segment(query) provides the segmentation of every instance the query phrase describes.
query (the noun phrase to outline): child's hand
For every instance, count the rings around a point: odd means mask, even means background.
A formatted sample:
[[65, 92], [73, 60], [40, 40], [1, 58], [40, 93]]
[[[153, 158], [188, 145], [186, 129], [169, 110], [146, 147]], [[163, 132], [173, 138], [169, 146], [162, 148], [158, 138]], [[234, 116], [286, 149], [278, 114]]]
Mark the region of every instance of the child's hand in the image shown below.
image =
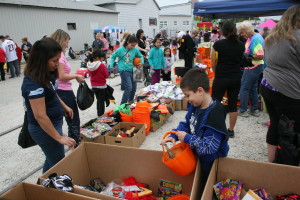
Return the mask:
[[173, 146], [175, 145], [176, 141], [173, 137], [168, 137], [164, 139], [163, 139], [160, 144], [161, 145], [163, 145], [168, 142], [172, 142]]
[[178, 131], [176, 134], [178, 138], [178, 140], [182, 141], [183, 143], [184, 141], [185, 136], [187, 133], [183, 131], [182, 131]]
[[111, 71], [115, 71], [115, 68], [110, 68]]
[[138, 69], [142, 68], [143, 66], [140, 62], [137, 66]]

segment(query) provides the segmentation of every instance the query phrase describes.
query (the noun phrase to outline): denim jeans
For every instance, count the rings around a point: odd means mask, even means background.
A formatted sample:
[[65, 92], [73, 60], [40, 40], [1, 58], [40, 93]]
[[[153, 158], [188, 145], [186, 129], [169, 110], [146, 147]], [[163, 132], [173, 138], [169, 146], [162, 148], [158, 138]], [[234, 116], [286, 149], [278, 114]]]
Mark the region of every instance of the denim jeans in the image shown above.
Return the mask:
[[124, 70], [120, 72], [121, 80], [121, 90], [125, 91], [124, 92], [122, 97], [121, 104], [126, 103], [130, 101], [133, 101], [135, 94], [137, 86], [137, 83], [133, 81], [133, 73], [132, 71], [128, 71]]
[[260, 65], [253, 69], [246, 69], [244, 70], [241, 82], [240, 95], [240, 99], [241, 103], [240, 108], [240, 112], [244, 112], [247, 111], [248, 107], [248, 100], [250, 96], [251, 104], [251, 111], [259, 110], [258, 109], [258, 89], [257, 91], [258, 81], [260, 76], [263, 71], [263, 65]]
[[7, 62], [7, 67], [9, 68], [11, 75], [12, 78], [16, 76], [19, 76], [20, 75], [18, 63], [18, 62], [17, 58], [16, 60], [9, 62]]
[[[55, 140], [44, 131], [39, 125], [35, 125], [29, 124], [28, 127], [29, 132], [33, 140], [40, 146], [46, 157], [46, 159], [43, 168], [43, 173], [44, 173], [62, 159], [63, 159], [65, 155], [64, 150], [64, 146]], [[56, 122], [52, 122], [55, 128], [59, 133], [60, 135], [64, 135], [62, 133], [62, 127], [63, 121], [61, 120]]]
[[77, 103], [76, 100], [76, 98], [73, 91], [71, 90], [59, 90], [58, 88], [57, 93], [58, 95], [63, 102], [69, 107], [73, 110], [73, 118], [72, 120], [68, 117], [65, 116], [66, 121], [68, 126], [68, 137], [69, 137], [73, 138], [76, 142], [76, 143], [80, 142], [78, 140], [80, 136], [80, 121]]

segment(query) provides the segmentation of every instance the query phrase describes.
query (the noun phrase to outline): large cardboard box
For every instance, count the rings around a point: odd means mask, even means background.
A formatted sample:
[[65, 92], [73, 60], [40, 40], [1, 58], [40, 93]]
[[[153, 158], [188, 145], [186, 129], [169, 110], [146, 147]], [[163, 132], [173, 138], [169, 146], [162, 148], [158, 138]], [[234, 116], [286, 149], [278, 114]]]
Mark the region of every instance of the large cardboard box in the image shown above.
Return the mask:
[[[123, 122], [121, 122], [119, 123], [113, 127], [114, 128], [105, 134], [105, 138], [106, 144], [116, 145], [120, 146], [135, 147], [139, 147], [144, 141], [146, 136], [145, 129], [146, 129], [145, 124], [135, 123]], [[127, 130], [133, 127], [137, 127], [135, 128], [140, 130], [132, 137], [128, 138], [122, 138], [110, 136], [111, 134], [112, 133], [119, 129], [123, 128]]]
[[[149, 184], [150, 189], [153, 191], [154, 195], [157, 195], [158, 185], [159, 180], [163, 179], [183, 184], [183, 193], [190, 195], [192, 200], [199, 200], [200, 165], [198, 164], [195, 172], [183, 177], [179, 176], [161, 162], [162, 152], [158, 151], [116, 146], [112, 145], [91, 143], [86, 142], [83, 143], [66, 157], [40, 177], [40, 181], [45, 180], [50, 174], [55, 172], [59, 175], [64, 174], [68, 174], [73, 180], [74, 184], [84, 186], [88, 185], [91, 180], [97, 178], [101, 178], [106, 183], [108, 183], [115, 179], [122, 179], [130, 176], [134, 176], [138, 182]], [[98, 198], [104, 200], [119, 199], [82, 189], [77, 188], [76, 193], [91, 197]]]
[[255, 189], [264, 188], [269, 195], [270, 193], [275, 200], [275, 195], [281, 194], [296, 193], [300, 193], [300, 168], [291, 166], [262, 162], [253, 161], [230, 158], [220, 158], [215, 161], [211, 171], [201, 199], [204, 200], [211, 200], [213, 195], [213, 185], [218, 182], [227, 179], [227, 178], [243, 182], [243, 188], [247, 191], [250, 189]]
[[[18, 184], [14, 187], [2, 195], [1, 194], [0, 199], [7, 200], [59, 200], [97, 200], [94, 198], [88, 197], [80, 195], [67, 192], [63, 192], [55, 189], [49, 188], [43, 187], [45, 186], [36, 185], [29, 183], [28, 183], [23, 182]], [[75, 193], [76, 191], [78, 189], [75, 189]]]

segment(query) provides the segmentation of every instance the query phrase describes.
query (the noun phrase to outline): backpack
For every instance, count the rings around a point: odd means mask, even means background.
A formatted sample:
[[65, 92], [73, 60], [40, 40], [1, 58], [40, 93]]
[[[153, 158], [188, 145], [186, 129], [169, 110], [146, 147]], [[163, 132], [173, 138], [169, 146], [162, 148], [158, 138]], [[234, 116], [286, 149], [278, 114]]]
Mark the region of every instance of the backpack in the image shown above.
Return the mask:
[[283, 115], [280, 118], [278, 126], [278, 132], [280, 137], [276, 151], [274, 163], [284, 164], [288, 165], [299, 166], [300, 158], [300, 133], [298, 133], [294, 132], [294, 125], [295, 121], [294, 120], [290, 120], [287, 116]]

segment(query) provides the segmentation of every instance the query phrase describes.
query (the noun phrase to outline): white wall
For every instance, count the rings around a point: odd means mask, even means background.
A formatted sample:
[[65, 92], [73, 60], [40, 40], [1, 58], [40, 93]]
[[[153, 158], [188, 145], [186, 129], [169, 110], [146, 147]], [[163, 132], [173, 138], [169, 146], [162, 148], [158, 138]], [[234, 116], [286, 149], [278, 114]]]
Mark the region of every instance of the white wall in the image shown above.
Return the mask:
[[[159, 10], [153, 0], [141, 0], [137, 5], [127, 4], [116, 4], [116, 11], [120, 12], [119, 15], [119, 26], [124, 28], [132, 33], [136, 33], [139, 28], [139, 19], [142, 19], [142, 28], [144, 31], [146, 36], [151, 37], [153, 37], [158, 33], [159, 29], [159, 18], [158, 20], [159, 16], [158, 17]], [[152, 17], [157, 18], [157, 26], [150, 26], [149, 23], [149, 18]]]
[[[57, 29], [62, 29], [69, 33], [71, 38], [69, 45], [75, 50], [82, 50], [84, 46], [84, 43], [92, 44], [93, 39], [93, 30], [95, 27], [99, 27], [110, 24], [118, 25], [118, 17], [117, 13], [107, 13], [88, 11], [56, 9], [13, 6], [5, 6], [1, 5], [0, 9], [1, 17], [1, 24], [0, 26], [1, 30], [0, 35], [8, 35], [21, 46], [21, 38], [27, 37], [32, 44], [37, 40], [41, 39], [45, 35], [49, 35]], [[76, 23], [76, 30], [67, 30], [67, 23]]]

